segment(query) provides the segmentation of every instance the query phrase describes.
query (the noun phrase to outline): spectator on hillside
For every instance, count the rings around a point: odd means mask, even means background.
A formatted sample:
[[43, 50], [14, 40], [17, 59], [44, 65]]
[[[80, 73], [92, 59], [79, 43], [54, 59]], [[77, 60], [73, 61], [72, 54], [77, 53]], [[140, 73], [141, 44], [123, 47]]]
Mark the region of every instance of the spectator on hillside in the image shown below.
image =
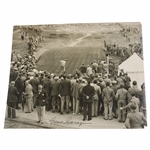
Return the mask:
[[21, 33], [21, 40], [23, 41], [25, 37], [25, 32], [23, 30]]

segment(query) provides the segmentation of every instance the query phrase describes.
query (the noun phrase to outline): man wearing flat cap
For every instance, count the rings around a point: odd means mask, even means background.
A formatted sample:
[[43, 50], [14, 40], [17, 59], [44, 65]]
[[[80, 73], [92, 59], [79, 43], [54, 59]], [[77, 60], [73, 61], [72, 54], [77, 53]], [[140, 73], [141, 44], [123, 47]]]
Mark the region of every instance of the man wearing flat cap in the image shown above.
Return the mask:
[[145, 127], [143, 126], [147, 126], [147, 120], [143, 114], [144, 113], [136, 111], [137, 107], [135, 103], [132, 103], [130, 106], [130, 107], [132, 111], [131, 112], [127, 114], [127, 119], [126, 117], [125, 125], [127, 129], [141, 129]]

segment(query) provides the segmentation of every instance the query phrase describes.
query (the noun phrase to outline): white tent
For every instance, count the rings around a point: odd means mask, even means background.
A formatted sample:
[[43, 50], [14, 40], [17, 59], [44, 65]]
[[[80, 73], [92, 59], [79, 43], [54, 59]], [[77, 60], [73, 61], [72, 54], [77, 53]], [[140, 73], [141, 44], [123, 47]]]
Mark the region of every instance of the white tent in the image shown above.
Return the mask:
[[131, 79], [131, 84], [133, 81], [137, 81], [138, 87], [139, 89], [141, 85], [145, 82], [144, 77], [144, 66], [143, 61], [135, 52], [133, 55], [128, 58], [128, 59], [118, 66], [118, 71], [119, 73], [121, 69], [123, 69], [125, 73], [126, 71]]

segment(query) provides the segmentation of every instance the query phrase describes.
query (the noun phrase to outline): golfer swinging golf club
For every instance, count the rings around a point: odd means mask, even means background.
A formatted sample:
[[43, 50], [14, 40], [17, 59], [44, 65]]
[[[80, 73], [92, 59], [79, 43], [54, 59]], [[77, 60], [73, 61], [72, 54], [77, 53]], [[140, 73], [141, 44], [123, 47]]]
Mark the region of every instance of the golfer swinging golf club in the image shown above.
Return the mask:
[[65, 60], [61, 60], [60, 62], [61, 68], [61, 73], [64, 74], [66, 70], [65, 70], [66, 58]]

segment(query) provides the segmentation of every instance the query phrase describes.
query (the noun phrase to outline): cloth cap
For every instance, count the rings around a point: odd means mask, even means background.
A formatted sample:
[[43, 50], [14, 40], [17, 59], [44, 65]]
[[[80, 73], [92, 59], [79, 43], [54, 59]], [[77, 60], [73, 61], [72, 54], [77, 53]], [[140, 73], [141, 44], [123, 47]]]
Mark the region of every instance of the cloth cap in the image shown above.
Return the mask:
[[15, 85], [15, 81], [11, 81], [10, 83], [11, 85]]
[[58, 77], [54, 77], [54, 80], [58, 80], [60, 78]]
[[19, 68], [14, 68], [15, 71], [19, 70], [17, 69]]
[[112, 80], [112, 84], [116, 84], [118, 82], [114, 80], [113, 82]]
[[99, 81], [102, 82], [104, 80], [101, 78], [99, 78]]
[[79, 81], [82, 81], [83, 80], [81, 76], [79, 79]]

